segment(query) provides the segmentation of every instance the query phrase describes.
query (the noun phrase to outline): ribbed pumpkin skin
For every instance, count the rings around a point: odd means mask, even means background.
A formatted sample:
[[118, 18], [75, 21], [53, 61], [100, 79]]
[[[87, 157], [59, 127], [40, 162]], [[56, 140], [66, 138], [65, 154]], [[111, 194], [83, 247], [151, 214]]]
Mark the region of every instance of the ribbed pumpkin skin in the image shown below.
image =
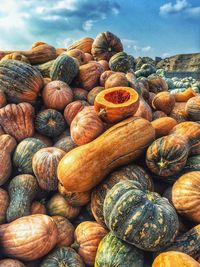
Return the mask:
[[31, 212], [32, 216], [34, 214], [47, 214], [46, 208], [44, 204], [43, 204], [38, 201], [34, 201], [35, 202], [32, 202], [31, 208]]
[[102, 239], [108, 232], [104, 227], [95, 222], [86, 221], [79, 224], [75, 231], [75, 245], [76, 243], [78, 247], [77, 250], [78, 254], [80, 255], [85, 263], [90, 266], [94, 266], [95, 259], [97, 250], [99, 244]]
[[94, 40], [94, 39], [89, 37], [85, 37], [83, 38], [82, 38], [78, 40], [71, 45], [67, 48], [67, 52], [69, 50], [75, 49], [79, 49], [83, 51], [85, 53], [89, 53], [91, 52], [92, 44]]
[[182, 266], [189, 267], [199, 267], [199, 263], [193, 259], [193, 258], [188, 255], [184, 253], [174, 251], [170, 251], [168, 252], [162, 253], [158, 256], [156, 258], [153, 263], [152, 267], [178, 267]]
[[4, 260], [0, 260], [0, 267], [26, 267], [23, 263], [17, 260], [9, 259], [2, 259]]
[[34, 176], [27, 174], [23, 174], [17, 176], [12, 179], [9, 185], [8, 191], [9, 193], [10, 201], [6, 214], [7, 222], [9, 222], [14, 221], [14, 220], [23, 216], [26, 216], [31, 214], [31, 204], [34, 198], [38, 192], [39, 188], [36, 178]]
[[64, 110], [64, 116], [66, 121], [69, 126], [70, 126], [72, 121], [78, 113], [80, 111], [86, 106], [90, 106], [89, 105], [86, 101], [76, 100], [78, 101], [73, 101], [72, 103], [68, 104]]
[[116, 54], [111, 57], [109, 61], [109, 66], [111, 70], [116, 72], [117, 71], [126, 73], [129, 69], [130, 71], [131, 65], [128, 59], [128, 55], [124, 52], [120, 52]]
[[130, 164], [117, 170], [113, 172], [100, 184], [92, 191], [91, 200], [91, 207], [92, 213], [94, 217], [97, 222], [103, 225], [105, 225], [104, 221], [103, 210], [103, 205], [106, 195], [113, 186], [120, 181], [123, 180], [127, 179], [139, 182], [144, 189], [145, 190], [153, 191], [153, 182], [145, 170], [139, 166], [138, 166], [134, 164]]
[[118, 238], [111, 232], [110, 232], [102, 239], [98, 247], [98, 248], [95, 261], [95, 267], [114, 267], [112, 266], [121, 267], [145, 267], [144, 262], [144, 256], [143, 251], [127, 243], [126, 243]]
[[172, 202], [178, 213], [197, 223], [200, 223], [200, 209], [197, 208], [200, 206], [200, 171], [193, 171], [195, 172], [190, 172], [185, 174], [178, 179], [173, 186], [172, 191]]
[[62, 54], [56, 58], [51, 67], [50, 74], [51, 81], [58, 80], [62, 81], [68, 84], [70, 84], [74, 78], [75, 78], [78, 73], [79, 69], [79, 65], [78, 60], [66, 54]]
[[0, 241], [1, 247], [3, 252], [8, 256], [27, 261], [31, 261], [32, 260], [37, 259], [45, 255], [56, 245], [58, 232], [56, 225], [51, 217], [44, 215], [32, 215], [28, 216], [22, 217], [6, 225], [0, 225]]
[[188, 117], [186, 112], [185, 110], [186, 102], [176, 102], [174, 107], [171, 112], [169, 116], [173, 118], [179, 123], [186, 121], [188, 121]]
[[87, 101], [87, 99], [88, 91], [82, 88], [76, 87], [74, 88], [73, 89], [73, 99], [74, 101], [78, 100]]
[[34, 138], [27, 138], [25, 139], [19, 143], [15, 150], [13, 157], [13, 164], [15, 167], [18, 173], [33, 174], [32, 163], [32, 159], [35, 153], [42, 148], [47, 147], [41, 140]]
[[67, 267], [85, 267], [85, 266], [81, 258], [72, 248], [68, 247], [63, 247], [61, 248], [57, 248], [53, 250], [50, 254], [45, 257], [40, 266], [41, 267], [62, 267], [60, 266]]
[[55, 190], [57, 189], [58, 183], [57, 175], [56, 173], [58, 164], [61, 159], [65, 154], [66, 153], [62, 150], [55, 147], [46, 147], [48, 148], [43, 148], [36, 152], [33, 157], [32, 164], [33, 171], [36, 177], [41, 188], [48, 191]]
[[5, 190], [1, 188], [0, 189], [0, 224], [3, 224], [5, 222], [6, 218], [6, 213], [9, 203], [9, 196], [6, 190]]
[[61, 113], [56, 110], [52, 109], [47, 109], [38, 113], [35, 120], [35, 127], [38, 132], [49, 137], [53, 137], [57, 136], [62, 133], [65, 129], [66, 128], [66, 124], [64, 119]]
[[120, 86], [129, 87], [129, 83], [126, 77], [125, 73], [119, 72], [115, 72], [115, 73], [111, 75], [106, 79], [105, 84], [105, 89], [112, 88], [112, 87], [116, 87]]
[[153, 97], [152, 105], [155, 110], [160, 110], [167, 114], [169, 114], [173, 109], [175, 105], [175, 99], [173, 95], [168, 92], [161, 92], [157, 94], [156, 94], [154, 98]]
[[105, 71], [101, 74], [100, 79], [99, 83], [100, 81], [100, 86], [105, 87], [105, 83], [108, 78], [112, 75], [116, 73], [115, 72], [110, 70], [106, 70], [108, 71]]
[[200, 96], [196, 96], [191, 98], [187, 101], [187, 103], [185, 109], [186, 113], [191, 120], [194, 121], [200, 121]]
[[173, 243], [168, 245], [164, 250], [165, 251], [179, 251], [187, 254], [195, 259], [198, 259], [200, 256], [200, 224], [198, 224], [198, 225], [193, 228], [192, 228], [187, 232], [179, 236], [177, 236]]
[[68, 136], [63, 138], [62, 138], [55, 143], [54, 146], [55, 147], [56, 147], [66, 152], [66, 153], [70, 151], [71, 150], [76, 147], [76, 145], [70, 136]]
[[94, 105], [95, 98], [99, 92], [100, 93], [103, 89], [104, 91], [104, 87], [98, 86], [96, 87], [95, 87], [89, 92], [87, 96], [87, 100], [90, 105]]
[[174, 128], [177, 124], [176, 120], [170, 117], [162, 117], [157, 119], [153, 121], [152, 122], [152, 126], [154, 127], [156, 134], [156, 136], [157, 138], [168, 135], [173, 128], [173, 126]]
[[84, 52], [82, 50], [78, 49], [71, 49], [73, 50], [69, 50], [66, 52], [64, 53], [66, 54], [77, 59], [79, 63], [79, 65], [82, 65], [87, 63], [86, 57]]
[[149, 91], [157, 94], [158, 93], [163, 91], [167, 91], [168, 90], [168, 86], [165, 80], [158, 76], [156, 76], [148, 80], [149, 86]]
[[20, 141], [24, 139], [24, 138], [31, 137], [34, 135], [34, 125], [33, 121], [34, 117], [34, 109], [31, 104], [27, 103], [21, 103], [17, 105], [15, 104], [9, 104], [4, 107], [0, 109], [0, 124], [3, 128], [6, 133], [12, 135], [18, 141]]
[[167, 244], [173, 241], [178, 231], [178, 218], [175, 209], [170, 204], [167, 199], [161, 197], [157, 193], [146, 191], [144, 191], [140, 184], [136, 182], [128, 180], [120, 182], [113, 186], [111, 190], [107, 194], [104, 203], [103, 209], [105, 222], [108, 228], [121, 239], [138, 247], [139, 248], [149, 251], [157, 251], [162, 248]]
[[40, 72], [29, 64], [16, 60], [4, 60], [0, 62], [0, 86], [6, 95], [8, 101], [15, 103], [26, 102], [31, 103], [35, 102], [38, 94], [43, 85], [43, 80]]

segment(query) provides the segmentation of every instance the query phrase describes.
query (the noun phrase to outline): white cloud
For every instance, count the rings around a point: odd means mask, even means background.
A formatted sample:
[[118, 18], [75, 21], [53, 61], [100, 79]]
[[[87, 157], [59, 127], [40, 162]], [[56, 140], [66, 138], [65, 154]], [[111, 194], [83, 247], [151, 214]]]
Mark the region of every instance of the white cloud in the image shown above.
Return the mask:
[[188, 8], [186, 12], [187, 12], [187, 14], [191, 17], [195, 17], [193, 18], [198, 17], [200, 17], [200, 6], [196, 7]]
[[93, 26], [94, 20], [88, 20], [84, 22], [83, 25], [83, 29], [86, 31], [90, 31], [91, 30]]
[[119, 13], [119, 9], [115, 7], [114, 6], [111, 10], [113, 11], [111, 12], [115, 15], [118, 15]]
[[122, 39], [122, 42], [125, 48], [125, 50], [128, 49], [128, 50], [132, 50], [136, 52], [148, 52], [152, 50], [152, 47], [148, 45], [149, 46], [141, 46], [137, 40], [127, 39]]
[[143, 47], [142, 46], [141, 51], [146, 52], [148, 52], [152, 49], [151, 46], [145, 46], [147, 47]]
[[163, 15], [173, 13], [178, 13], [186, 9], [189, 5], [187, 1], [188, 0], [176, 0], [176, 2], [173, 6], [172, 2], [167, 3], [161, 6], [160, 9], [160, 14]]

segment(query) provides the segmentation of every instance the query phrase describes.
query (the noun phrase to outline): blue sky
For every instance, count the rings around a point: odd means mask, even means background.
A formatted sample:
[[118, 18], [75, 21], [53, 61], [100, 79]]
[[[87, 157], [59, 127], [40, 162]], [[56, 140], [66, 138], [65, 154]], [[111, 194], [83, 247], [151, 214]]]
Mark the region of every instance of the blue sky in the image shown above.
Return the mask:
[[1, 0], [0, 19], [0, 50], [21, 49], [29, 49], [34, 41], [44, 41], [57, 47], [66, 47], [74, 41], [82, 37], [89, 36], [94, 38], [99, 33], [105, 31], [110, 31], [117, 35], [122, 41], [125, 51], [135, 57], [142, 56], [148, 56], [152, 57], [159, 56], [164, 57], [181, 53], [189, 53], [200, 52], [200, 0], [100, 0], [96, 1], [92, 0], [25, 0], [18, 1], [14, 0]]

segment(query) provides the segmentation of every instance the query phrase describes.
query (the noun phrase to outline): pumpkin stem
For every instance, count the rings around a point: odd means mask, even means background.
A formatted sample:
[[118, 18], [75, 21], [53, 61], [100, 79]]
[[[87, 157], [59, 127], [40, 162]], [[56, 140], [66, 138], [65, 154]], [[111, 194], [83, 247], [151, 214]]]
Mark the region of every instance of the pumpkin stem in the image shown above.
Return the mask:
[[80, 247], [78, 243], [76, 242], [75, 242], [71, 245], [71, 249], [72, 248], [77, 251], [78, 251], [79, 247]]
[[160, 162], [158, 162], [159, 168], [162, 169], [166, 168], [167, 164], [168, 163], [161, 158]]

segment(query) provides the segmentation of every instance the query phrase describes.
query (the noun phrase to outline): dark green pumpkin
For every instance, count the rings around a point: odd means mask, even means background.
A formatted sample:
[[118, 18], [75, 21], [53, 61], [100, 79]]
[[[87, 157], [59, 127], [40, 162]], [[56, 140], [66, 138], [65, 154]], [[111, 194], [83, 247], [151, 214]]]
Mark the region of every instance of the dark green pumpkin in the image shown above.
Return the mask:
[[43, 85], [43, 80], [42, 76], [38, 70], [29, 64], [21, 61], [15, 60], [4, 60], [0, 62], [0, 86], [1, 90], [5, 93], [8, 101], [14, 103], [28, 102], [29, 103], [35, 103], [38, 94]]
[[126, 243], [118, 238], [111, 232], [105, 236], [101, 241], [98, 247], [98, 248], [95, 261], [95, 267], [114, 267], [112, 266], [119, 267], [144, 267], [144, 256], [143, 251], [142, 251], [135, 247], [127, 243]]
[[123, 72], [125, 73], [131, 69], [131, 65], [127, 54], [124, 52], [120, 52], [116, 54], [111, 57], [109, 61], [109, 66], [112, 71], [119, 72]]
[[144, 189], [145, 190], [149, 190], [149, 191], [153, 190], [153, 183], [151, 179], [145, 170], [141, 167], [137, 165], [133, 164], [130, 164], [117, 170], [112, 173], [101, 183], [93, 190], [91, 198], [91, 207], [93, 215], [98, 223], [105, 225], [104, 221], [103, 210], [103, 206], [104, 200], [108, 191], [117, 183], [122, 180], [129, 179], [129, 180], [133, 180], [139, 182]]
[[35, 121], [35, 127], [37, 131], [38, 132], [46, 136], [53, 137], [60, 135], [65, 129], [66, 127], [66, 123], [63, 116], [62, 115], [59, 111], [52, 109], [45, 109], [37, 114]]
[[38, 185], [37, 180], [34, 176], [27, 174], [23, 174], [17, 176], [12, 179], [9, 185], [8, 189], [10, 200], [6, 215], [7, 221], [8, 222], [10, 222], [14, 220], [23, 216], [29, 215], [31, 214], [31, 210], [30, 210], [32, 202], [39, 190], [39, 186]]
[[74, 78], [75, 78], [78, 73], [79, 69], [79, 65], [78, 60], [64, 53], [59, 56], [56, 59], [53, 63], [52, 67], [51, 65], [50, 76], [51, 80], [60, 80], [67, 83], [68, 84], [70, 84]]
[[44, 78], [49, 78], [50, 76], [50, 74], [51, 68], [54, 62], [54, 60], [51, 60], [47, 62], [39, 65], [34, 66], [40, 71], [40, 72]]
[[113, 186], [106, 196], [103, 209], [105, 222], [108, 228], [117, 236], [121, 239], [142, 249], [148, 251], [157, 251], [164, 247], [168, 243], [172, 242], [177, 234], [178, 228], [178, 217], [174, 208], [170, 204], [166, 198], [163, 198], [157, 193], [144, 190], [139, 183], [129, 180], [125, 180]]
[[62, 248], [57, 248], [55, 249], [49, 254], [44, 258], [40, 266], [41, 267], [84, 267], [85, 265], [82, 260], [80, 256], [75, 252], [75, 250], [69, 247], [60, 247]]
[[68, 152], [74, 148], [76, 147], [76, 145], [72, 139], [71, 136], [66, 136], [68, 137], [64, 137], [57, 141], [54, 145], [54, 147], [56, 147], [60, 149], [61, 149], [67, 153]]
[[33, 174], [32, 163], [32, 159], [35, 153], [42, 148], [47, 147], [47, 145], [40, 140], [35, 138], [26, 138], [18, 144], [17, 148], [15, 150], [13, 157], [13, 163], [18, 173]]

